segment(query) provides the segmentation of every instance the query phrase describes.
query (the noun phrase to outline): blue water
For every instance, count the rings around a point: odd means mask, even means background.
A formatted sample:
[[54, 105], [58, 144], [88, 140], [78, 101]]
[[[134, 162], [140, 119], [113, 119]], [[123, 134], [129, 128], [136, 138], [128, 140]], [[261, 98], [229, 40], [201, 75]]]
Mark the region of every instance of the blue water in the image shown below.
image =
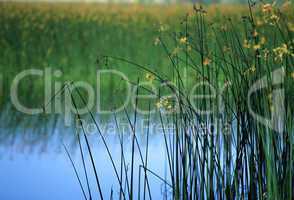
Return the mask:
[[[1, 168], [0, 173], [0, 199], [7, 200], [22, 200], [26, 199], [31, 200], [60, 200], [69, 199], [73, 200], [84, 199], [83, 194], [69, 159], [66, 154], [62, 144], [63, 142], [69, 150], [79, 174], [85, 190], [87, 193], [86, 183], [78, 144], [75, 137], [75, 133], [72, 128], [61, 128], [59, 121], [53, 126], [51, 120], [41, 123], [47, 123], [47, 128], [35, 128], [31, 126], [21, 126], [13, 129], [2, 125], [0, 129], [0, 164]], [[104, 198], [109, 199], [112, 188], [114, 199], [118, 199], [119, 189], [117, 180], [105, 147], [102, 142], [100, 135], [96, 131], [88, 135]], [[148, 168], [164, 178], [167, 174], [167, 167], [163, 137], [161, 134], [154, 134], [150, 136], [148, 156]], [[113, 134], [105, 135], [106, 140], [117, 167], [120, 169], [120, 163], [121, 153], [118, 134], [113, 131]], [[162, 199], [162, 193], [164, 189], [162, 181], [155, 177], [149, 174], [148, 177], [153, 199]], [[93, 199], [99, 199], [99, 195], [90, 160], [86, 153], [86, 163], [90, 181], [90, 186]], [[130, 134], [124, 134], [123, 140], [125, 148], [124, 153], [129, 166], [131, 162], [131, 139]], [[134, 190], [136, 194], [138, 187], [138, 166], [141, 164], [138, 150], [136, 147], [135, 154]], [[146, 134], [138, 134], [138, 140], [143, 154], [145, 157], [146, 141]], [[86, 152], [85, 143], [82, 141], [83, 150]]]

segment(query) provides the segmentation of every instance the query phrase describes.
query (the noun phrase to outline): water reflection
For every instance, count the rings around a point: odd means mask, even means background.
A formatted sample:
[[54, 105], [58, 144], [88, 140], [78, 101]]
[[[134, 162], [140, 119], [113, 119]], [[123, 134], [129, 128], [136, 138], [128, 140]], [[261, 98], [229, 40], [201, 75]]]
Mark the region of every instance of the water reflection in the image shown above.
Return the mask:
[[[76, 166], [84, 186], [86, 185], [78, 143], [74, 126], [65, 127], [61, 117], [35, 117], [29, 116], [25, 117], [18, 114], [11, 116], [2, 111], [0, 129], [0, 166], [1, 164], [0, 176], [2, 180], [0, 183], [1, 190], [0, 199], [84, 199], [73, 169], [62, 145], [64, 143], [68, 148]], [[113, 190], [114, 199], [118, 198], [119, 190], [117, 180], [105, 147], [102, 142], [98, 132], [91, 132], [88, 136], [104, 196], [108, 198]], [[161, 134], [151, 134], [148, 149], [148, 168], [160, 176], [165, 177], [167, 166], [163, 142], [163, 138]], [[129, 166], [131, 161], [131, 139], [129, 129], [124, 128], [114, 134], [104, 134], [105, 137], [116, 165], [119, 167], [121, 160], [121, 149], [120, 136], [122, 136], [124, 148], [124, 154], [127, 166]], [[85, 153], [86, 166], [90, 178], [91, 192], [93, 195], [94, 199], [99, 199], [99, 195], [90, 161], [89, 155]], [[162, 193], [164, 189], [161, 181], [151, 174], [149, 179], [153, 197], [157, 199], [162, 197]], [[138, 175], [140, 162], [138, 149], [135, 148], [135, 192], [138, 187]], [[138, 141], [143, 154], [145, 155], [146, 145], [146, 133], [138, 131]], [[107, 116], [105, 119], [97, 118], [101, 127], [106, 124], [114, 124], [113, 118]], [[120, 124], [125, 124], [126, 120], [120, 118]], [[82, 141], [83, 149], [86, 142]]]

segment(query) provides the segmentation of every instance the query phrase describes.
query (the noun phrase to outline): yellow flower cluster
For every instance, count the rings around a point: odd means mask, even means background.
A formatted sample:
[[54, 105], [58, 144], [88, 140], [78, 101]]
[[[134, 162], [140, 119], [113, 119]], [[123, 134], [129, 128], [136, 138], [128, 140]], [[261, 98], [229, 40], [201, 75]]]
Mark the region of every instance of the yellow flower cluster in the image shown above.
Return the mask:
[[279, 60], [282, 61], [284, 57], [284, 56], [291, 55], [293, 56], [293, 54], [291, 54], [291, 53], [287, 45], [288, 44], [283, 43], [285, 44], [283, 44], [280, 46], [274, 49], [273, 50], [275, 56], [275, 60]]
[[262, 9], [261, 9], [264, 14], [264, 19], [263, 19], [265, 24], [268, 24], [273, 25], [278, 22], [280, 18], [279, 17], [277, 14], [277, 13], [274, 8], [275, 4], [274, 3], [272, 4], [267, 3], [267, 4], [262, 5]]
[[183, 37], [179, 39], [180, 44], [186, 44], [187, 42], [187, 37]]
[[247, 75], [255, 73], [256, 69], [256, 68], [257, 67], [253, 66], [247, 69], [242, 73], [245, 75]]
[[256, 44], [252, 44], [246, 39], [244, 40], [243, 45], [244, 48], [249, 48], [247, 49], [251, 48], [255, 50], [261, 49], [261, 47], [266, 43], [266, 39], [263, 35], [261, 38], [260, 36], [259, 42]]
[[172, 103], [169, 99], [168, 97], [163, 97], [159, 99], [156, 103], [156, 107], [159, 109], [161, 109], [161, 108], [166, 110], [168, 111], [172, 111], [173, 109]]
[[267, 12], [267, 13], [272, 11], [273, 9], [273, 8], [272, 4], [267, 3], [267, 4], [262, 5], [262, 12]]

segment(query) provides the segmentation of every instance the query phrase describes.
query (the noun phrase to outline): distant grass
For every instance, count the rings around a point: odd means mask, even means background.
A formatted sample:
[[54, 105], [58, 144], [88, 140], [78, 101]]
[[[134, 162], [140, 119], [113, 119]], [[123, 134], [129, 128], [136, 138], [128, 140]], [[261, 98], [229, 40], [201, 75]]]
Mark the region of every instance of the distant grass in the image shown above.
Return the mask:
[[[18, 3], [6, 3], [0, 2], [0, 22], [1, 26], [0, 33], [0, 64], [1, 72], [4, 76], [4, 95], [5, 101], [0, 102], [8, 102], [9, 88], [13, 77], [22, 70], [32, 68], [38, 68], [42, 69], [48, 67], [61, 70], [64, 75], [56, 81], [71, 81], [84, 80], [94, 85], [96, 79], [95, 72], [100, 67], [96, 61], [102, 55], [118, 56], [123, 58], [127, 58], [152, 68], [158, 72], [169, 74], [169, 61], [162, 49], [154, 46], [155, 38], [159, 35], [158, 31], [161, 25], [167, 26], [171, 30], [180, 30], [180, 23], [184, 18], [186, 13], [192, 11], [192, 5], [184, 5], [180, 6], [174, 5], [163, 6], [117, 5], [90, 4]], [[28, 105], [33, 104], [39, 105], [43, 96], [43, 81], [36, 78], [34, 82], [30, 77], [20, 88], [21, 99]], [[223, 20], [223, 15], [237, 17], [247, 9], [243, 6], [227, 6], [210, 6], [208, 10], [211, 21], [219, 22]], [[132, 70], [125, 65], [114, 62], [110, 66], [127, 74], [131, 78], [136, 79], [138, 71]], [[106, 89], [111, 85], [110, 81], [104, 81]]]

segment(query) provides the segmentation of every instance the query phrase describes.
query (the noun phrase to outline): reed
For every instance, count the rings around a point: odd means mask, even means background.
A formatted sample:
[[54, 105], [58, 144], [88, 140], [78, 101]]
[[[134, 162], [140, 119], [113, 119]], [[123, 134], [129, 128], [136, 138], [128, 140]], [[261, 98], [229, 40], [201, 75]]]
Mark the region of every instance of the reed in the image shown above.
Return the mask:
[[[124, 153], [125, 145], [120, 135], [121, 158], [119, 163], [114, 163], [106, 140], [99, 131], [102, 141], [107, 149], [120, 188], [119, 199], [153, 199], [152, 191], [148, 183], [149, 177], [154, 176], [164, 184], [166, 192], [162, 195], [164, 199], [293, 199], [293, 165], [293, 107], [292, 102], [294, 90], [293, 85], [293, 29], [289, 17], [284, 10], [265, 3], [259, 5], [248, 3], [248, 13], [241, 17], [239, 27], [230, 17], [219, 24], [208, 20], [207, 13], [202, 6], [194, 6], [193, 12], [184, 17], [180, 32], [161, 32], [158, 38], [160, 44], [170, 62], [169, 68], [172, 73], [165, 74], [123, 58], [108, 55], [107, 59], [126, 63], [140, 70], [153, 76], [152, 81], [159, 85], [165, 84], [158, 92], [158, 107], [156, 116], [150, 115], [151, 103], [148, 104], [148, 127], [151, 119], [158, 116], [162, 129], [162, 133], [168, 166], [168, 177], [162, 177], [148, 168], [148, 152], [149, 128], [146, 135], [147, 145], [144, 151], [140, 146], [136, 137], [137, 108], [131, 118], [127, 109], [124, 112], [132, 131], [131, 147], [132, 152], [130, 161], [126, 160]], [[261, 115], [270, 116], [274, 113], [285, 118], [279, 122], [278, 130], [271, 127], [276, 121], [266, 125], [259, 123], [252, 114], [250, 107], [257, 113]], [[196, 89], [204, 95], [213, 95], [213, 91], [207, 85], [217, 89], [218, 98], [203, 98], [195, 102], [188, 96], [192, 85], [200, 82], [207, 83]], [[271, 73], [282, 68], [283, 82], [279, 83], [285, 92], [273, 98], [276, 88], [273, 84], [275, 80]], [[248, 98], [252, 85], [263, 78], [269, 86]], [[138, 95], [147, 88], [138, 87], [136, 93], [136, 109], [140, 100]], [[134, 162], [136, 149], [139, 153], [140, 167], [136, 167]], [[277, 108], [275, 102], [279, 98], [283, 103], [283, 108]], [[166, 126], [171, 121], [174, 127], [170, 133]], [[163, 90], [167, 90], [172, 94], [173, 98], [165, 96]], [[134, 179], [138, 178], [138, 190], [135, 190]], [[98, 124], [89, 109], [90, 114], [98, 129]], [[83, 95], [79, 94], [74, 98], [83, 99]], [[198, 110], [209, 110], [209, 113], [202, 113]], [[185, 70], [189, 73], [188, 77], [183, 75]], [[89, 147], [87, 153], [92, 154]], [[134, 84], [139, 86], [139, 80]], [[129, 169], [126, 163], [131, 163]], [[223, 101], [219, 104], [220, 96]], [[221, 92], [224, 87], [226, 92]], [[117, 121], [115, 112], [114, 117]]]

